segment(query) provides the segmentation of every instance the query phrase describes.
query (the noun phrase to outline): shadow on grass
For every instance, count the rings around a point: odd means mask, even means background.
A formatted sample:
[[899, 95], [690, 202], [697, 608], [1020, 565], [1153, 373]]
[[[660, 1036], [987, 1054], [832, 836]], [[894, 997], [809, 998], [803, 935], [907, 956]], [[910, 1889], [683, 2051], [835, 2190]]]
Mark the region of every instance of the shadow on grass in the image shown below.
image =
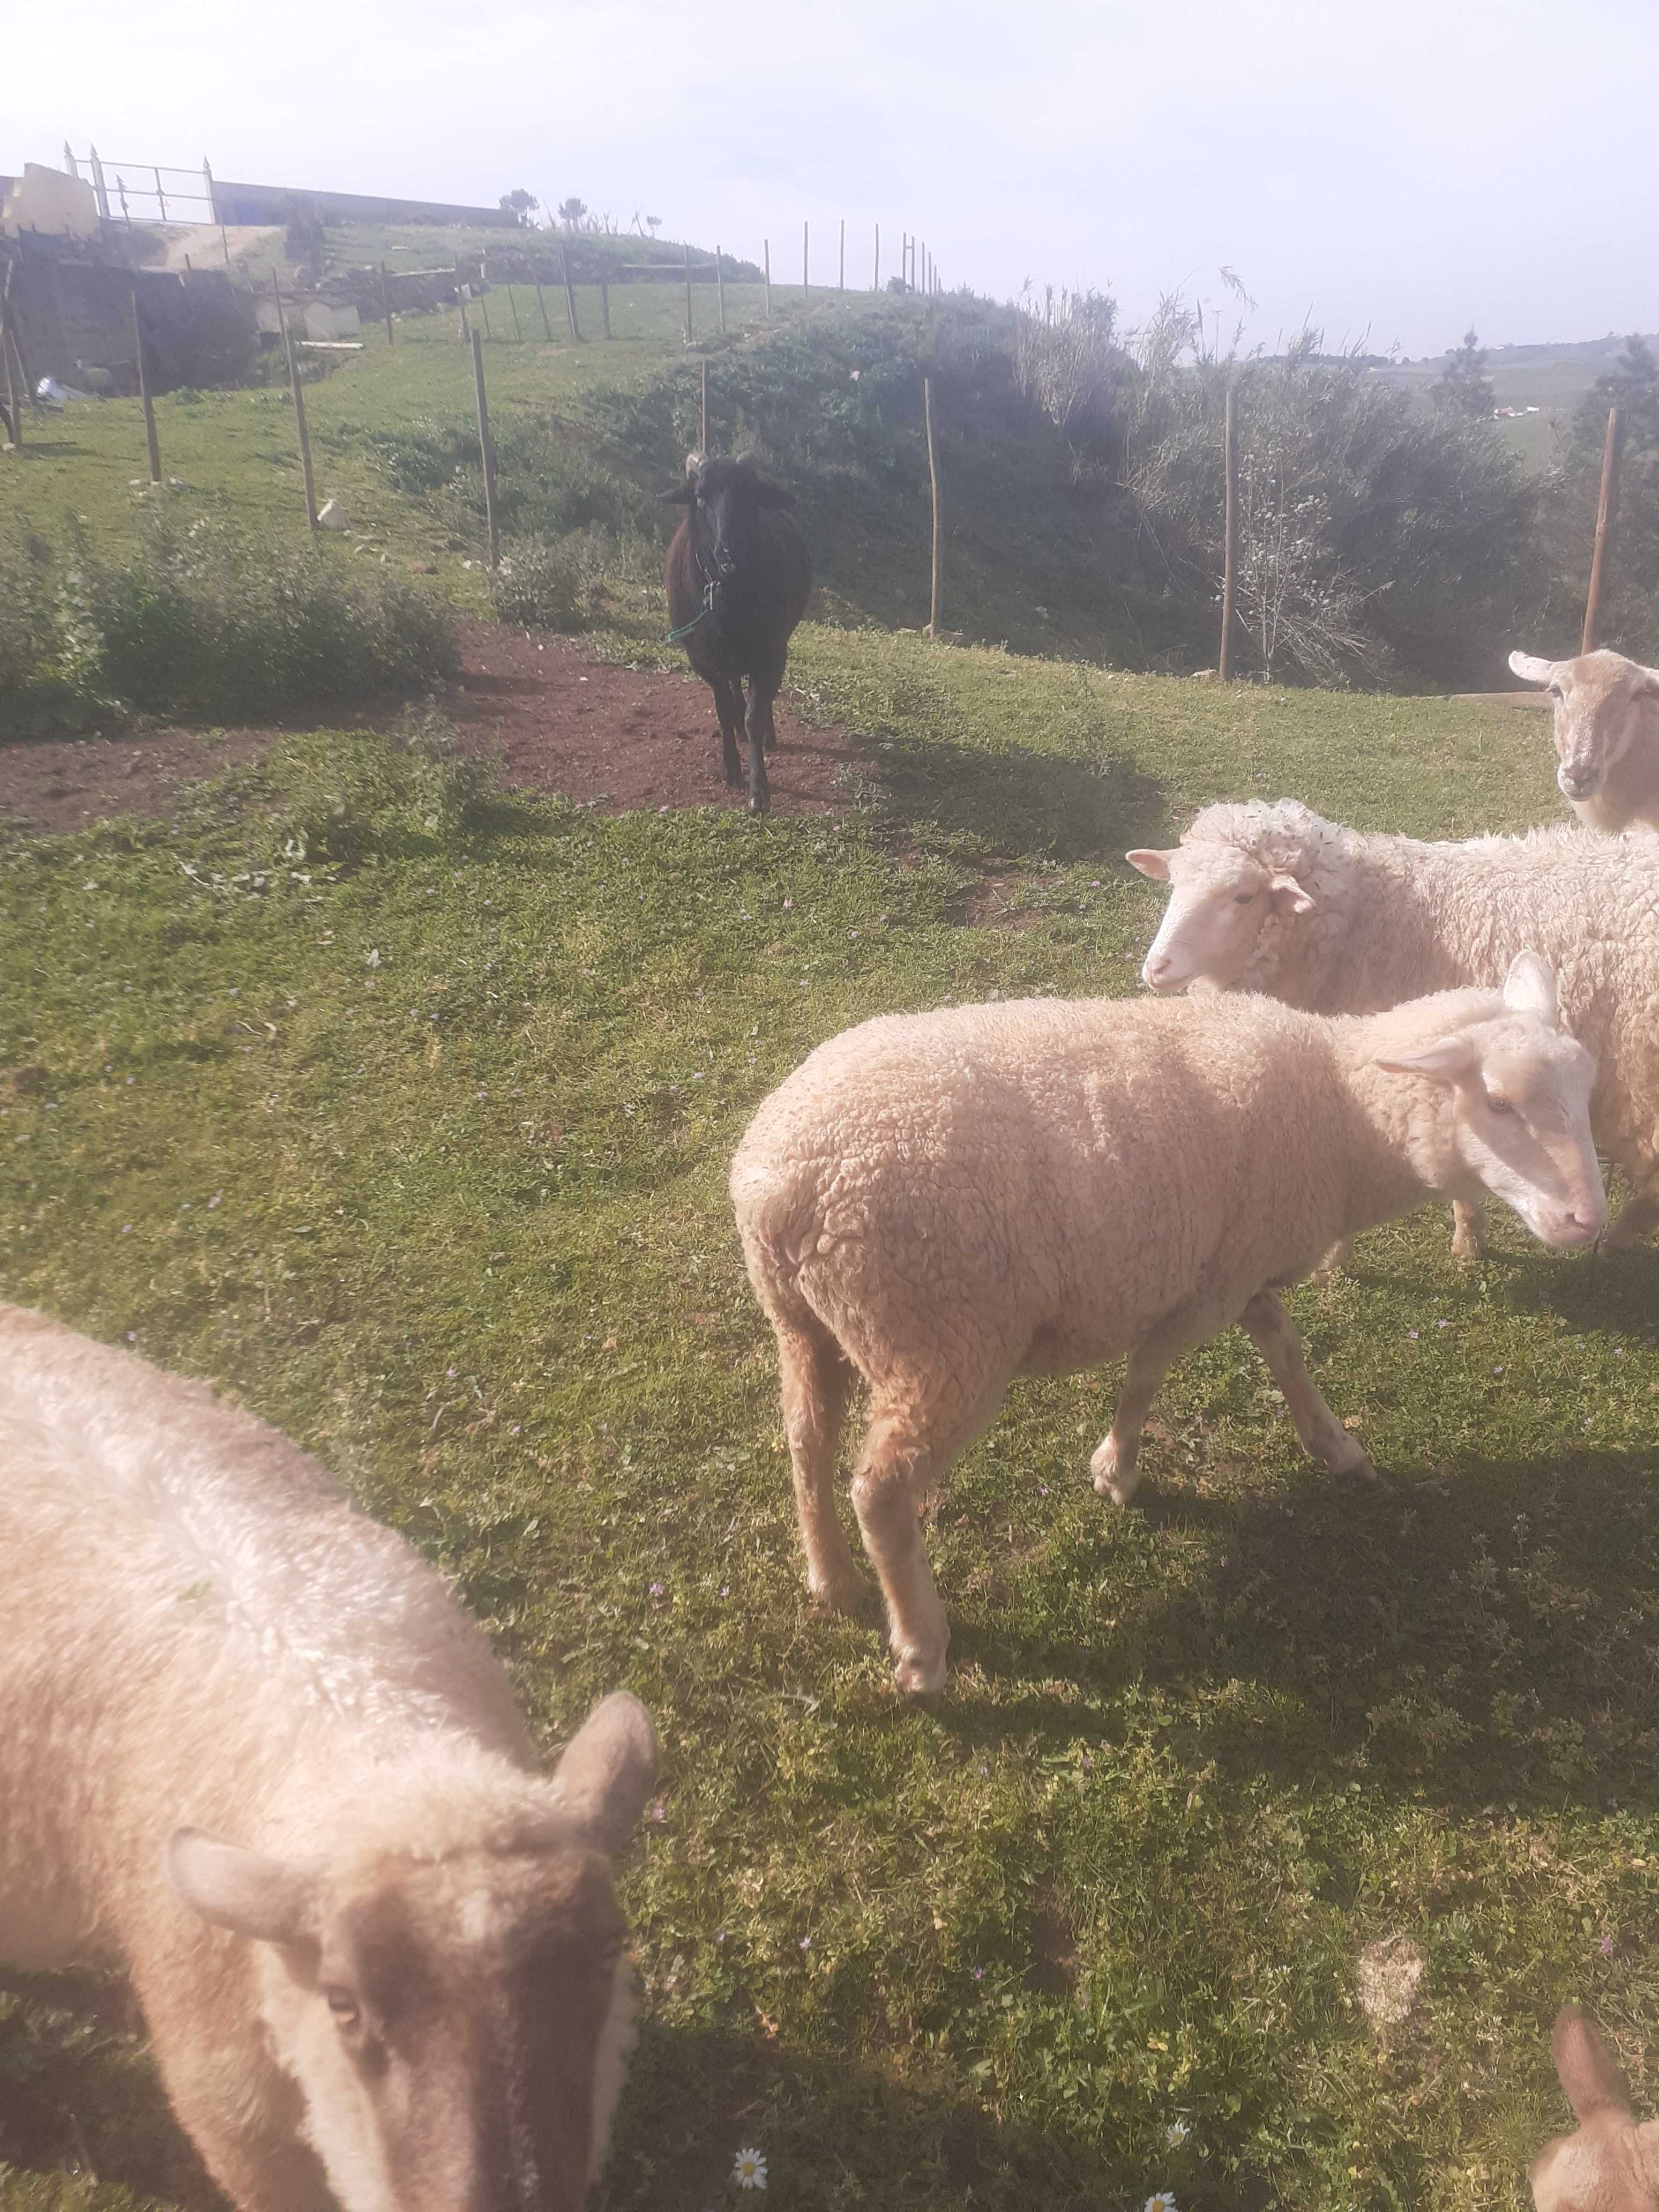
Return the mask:
[[1124, 755], [1109, 753], [1091, 762], [1013, 744], [995, 751], [950, 742], [920, 743], [891, 738], [876, 740], [873, 752], [888, 819], [914, 832], [925, 827], [948, 835], [965, 833], [983, 839], [994, 850], [1011, 854], [1039, 853], [1060, 860], [1115, 854], [1134, 842], [1166, 840], [1171, 834], [1162, 787]]
[[[1237, 1502], [1146, 1483], [1133, 1508], [1155, 1526], [1205, 1530], [1223, 1542], [1210, 1567], [1174, 1600], [1116, 1567], [1111, 1545], [1080, 1559], [1048, 1631], [1010, 1627], [1006, 1608], [952, 1621], [952, 1656], [1004, 1679], [1063, 1678], [1103, 1700], [1133, 1687], [1160, 1690], [1188, 1718], [1170, 1740], [1236, 1771], [1348, 1776], [1390, 1796], [1465, 1810], [1495, 1802], [1552, 1814], [1568, 1802], [1659, 1812], [1659, 1452], [1586, 1449], [1545, 1460], [1507, 1462], [1467, 1456], [1429, 1480], [1363, 1482], [1310, 1468], [1292, 1489]], [[939, 1706], [940, 1724], [977, 1743], [1024, 1729], [1067, 1745], [1077, 1739], [1079, 1711], [1041, 1694], [986, 1703], [955, 1688]]]

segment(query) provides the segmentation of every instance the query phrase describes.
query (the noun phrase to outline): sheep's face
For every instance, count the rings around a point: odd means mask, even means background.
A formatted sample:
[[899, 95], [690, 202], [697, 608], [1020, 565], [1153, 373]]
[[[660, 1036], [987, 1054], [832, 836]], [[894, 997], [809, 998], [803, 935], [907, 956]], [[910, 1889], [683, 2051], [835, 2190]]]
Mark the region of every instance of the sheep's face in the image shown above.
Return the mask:
[[1273, 872], [1237, 847], [1224, 841], [1204, 840], [1163, 850], [1134, 849], [1124, 856], [1141, 873], [1170, 885], [1170, 897], [1141, 971], [1143, 982], [1161, 994], [1178, 992], [1196, 980], [1230, 988], [1242, 979], [1268, 917], [1287, 920], [1312, 912], [1316, 902], [1292, 874]]
[[336, 1811], [329, 1833], [356, 1837], [376, 1822], [399, 1839], [321, 1850], [311, 1863], [276, 1860], [187, 1829], [173, 1837], [167, 1862], [174, 1891], [202, 1917], [253, 1942], [262, 2018], [274, 2054], [304, 2100], [297, 2129], [317, 2155], [343, 2212], [578, 2212], [602, 2155], [631, 2033], [630, 1984], [609, 1855], [634, 1821], [655, 1774], [655, 1741], [641, 1709], [621, 1696], [606, 1701], [577, 1736], [551, 1784], [527, 1784], [499, 1811], [486, 1790], [474, 1818], [465, 1789], [454, 1782], [403, 1808], [386, 1784]]
[[1385, 1070], [1430, 1077], [1453, 1094], [1449, 1135], [1454, 1158], [1437, 1171], [1434, 1185], [1448, 1195], [1468, 1198], [1483, 1189], [1504, 1200], [1541, 1241], [1555, 1247], [1592, 1243], [1606, 1224], [1606, 1200], [1589, 1118], [1595, 1065], [1583, 1047], [1558, 1028], [1553, 977], [1536, 954], [1523, 953], [1513, 963], [1504, 988], [1502, 1013], [1464, 1024], [1426, 1044], [1380, 1060]]
[[1595, 2027], [1577, 2006], [1567, 2006], [1557, 2018], [1553, 2039], [1557, 2074], [1581, 2124], [1572, 2135], [1559, 2137], [1546, 2146], [1532, 2166], [1529, 2182], [1537, 2212], [1659, 2212], [1659, 2124], [1635, 2124], [1622, 2071]]
[[1641, 729], [1659, 696], [1659, 672], [1610, 651], [1598, 651], [1553, 662], [1516, 652], [1510, 655], [1510, 669], [1527, 681], [1544, 685], [1553, 703], [1558, 787], [1571, 804], [1591, 802]]
[[667, 496], [669, 503], [689, 507], [692, 548], [704, 581], [719, 584], [764, 557], [762, 514], [769, 509], [793, 507], [793, 495], [765, 477], [747, 460], [726, 461], [688, 455], [685, 485]]

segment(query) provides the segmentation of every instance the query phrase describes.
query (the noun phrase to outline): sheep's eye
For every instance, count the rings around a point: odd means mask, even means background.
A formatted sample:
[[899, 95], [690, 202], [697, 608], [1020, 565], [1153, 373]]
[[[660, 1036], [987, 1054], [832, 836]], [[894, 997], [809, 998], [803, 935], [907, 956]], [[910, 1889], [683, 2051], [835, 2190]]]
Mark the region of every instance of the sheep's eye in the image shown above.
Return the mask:
[[1233, 902], [1240, 907], [1247, 906], [1254, 902], [1257, 896], [1257, 892], [1250, 891], [1235, 895]]
[[325, 1992], [326, 2003], [341, 2028], [349, 2028], [357, 2025], [361, 2017], [360, 2008], [349, 1991], [338, 1988], [328, 1988]]
[[1498, 1095], [1488, 1093], [1486, 1097], [1486, 1105], [1494, 1115], [1510, 1115], [1516, 1110], [1511, 1102]]

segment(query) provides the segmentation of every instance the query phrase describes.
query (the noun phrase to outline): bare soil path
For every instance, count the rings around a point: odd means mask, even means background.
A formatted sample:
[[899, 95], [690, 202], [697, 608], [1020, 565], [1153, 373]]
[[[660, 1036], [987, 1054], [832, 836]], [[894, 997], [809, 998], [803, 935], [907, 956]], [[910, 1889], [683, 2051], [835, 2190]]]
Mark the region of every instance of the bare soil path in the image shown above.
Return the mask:
[[[508, 784], [559, 793], [605, 812], [712, 805], [743, 809], [745, 793], [725, 789], [711, 694], [690, 673], [632, 670], [593, 661], [578, 642], [474, 621], [463, 625], [463, 675], [437, 701], [467, 750], [495, 755]], [[171, 812], [181, 787], [229, 765], [258, 759], [281, 734], [307, 728], [386, 727], [398, 714], [381, 702], [363, 710], [333, 708], [270, 725], [212, 731], [200, 726], [106, 726], [89, 736], [44, 738], [0, 744], [0, 818], [37, 833], [70, 832], [112, 815], [160, 816]], [[840, 812], [851, 801], [857, 775], [869, 763], [860, 742], [840, 727], [802, 724], [784, 695], [776, 714], [781, 748], [768, 760], [775, 811], [782, 814]]]

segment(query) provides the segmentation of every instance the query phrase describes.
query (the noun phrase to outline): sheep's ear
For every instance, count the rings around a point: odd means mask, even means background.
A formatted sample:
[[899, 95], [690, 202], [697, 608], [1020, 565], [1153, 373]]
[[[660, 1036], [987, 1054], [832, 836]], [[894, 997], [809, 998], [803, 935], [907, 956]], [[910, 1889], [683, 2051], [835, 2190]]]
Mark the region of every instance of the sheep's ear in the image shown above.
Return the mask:
[[759, 478], [757, 487], [757, 501], [762, 508], [781, 509], [793, 508], [796, 504], [794, 495], [783, 487], [767, 478]]
[[1576, 2002], [1563, 2006], [1553, 2026], [1552, 2049], [1556, 2072], [1576, 2117], [1583, 2123], [1597, 2112], [1611, 2110], [1630, 2113], [1629, 2092], [1621, 2068], [1595, 2025]]
[[173, 1832], [167, 1850], [167, 1875], [176, 1894], [204, 1919], [251, 1938], [278, 1944], [295, 1944], [313, 1932], [316, 1880], [313, 1874], [186, 1826]]
[[609, 1853], [618, 1850], [639, 1818], [658, 1775], [659, 1753], [655, 1732], [645, 1707], [630, 1694], [618, 1691], [600, 1702], [573, 1739], [555, 1769], [551, 1784], [554, 1799], [592, 1842]]
[[1508, 665], [1511, 672], [1526, 682], [1540, 684], [1549, 682], [1556, 665], [1555, 662], [1516, 650], [1508, 655]]
[[1420, 1076], [1449, 1085], [1467, 1077], [1476, 1063], [1477, 1055], [1472, 1041], [1460, 1031], [1415, 1052], [1379, 1059], [1376, 1065], [1384, 1072]]
[[1271, 878], [1269, 890], [1275, 910], [1282, 915], [1300, 915], [1314, 911], [1316, 902], [1292, 875], [1282, 872]]
[[1170, 863], [1174, 848], [1168, 851], [1153, 848], [1137, 848], [1125, 853], [1124, 857], [1128, 865], [1150, 878], [1167, 882], [1170, 875]]
[[1517, 954], [1510, 963], [1503, 988], [1504, 1004], [1511, 1012], [1534, 1014], [1552, 1029], [1559, 1025], [1559, 1007], [1555, 978], [1547, 963], [1534, 951], [1524, 951]]

